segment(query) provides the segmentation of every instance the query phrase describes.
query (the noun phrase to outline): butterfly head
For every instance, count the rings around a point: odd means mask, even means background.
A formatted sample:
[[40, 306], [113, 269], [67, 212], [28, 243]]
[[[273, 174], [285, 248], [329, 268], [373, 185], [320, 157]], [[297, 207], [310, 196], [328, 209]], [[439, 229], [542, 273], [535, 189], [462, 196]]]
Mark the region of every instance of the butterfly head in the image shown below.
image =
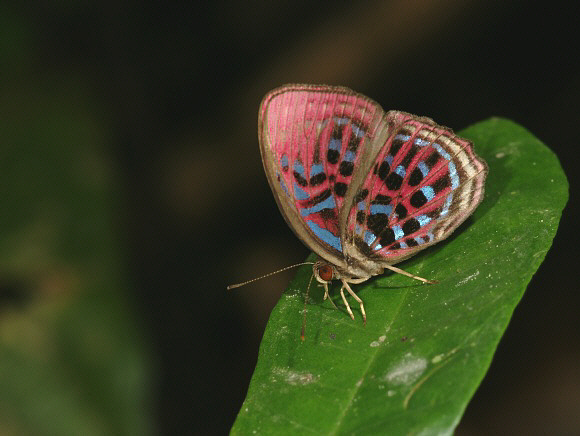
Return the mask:
[[313, 272], [315, 277], [318, 282], [323, 284], [327, 283], [336, 278], [338, 278], [337, 272], [334, 266], [329, 263], [325, 261], [317, 261], [313, 266]]

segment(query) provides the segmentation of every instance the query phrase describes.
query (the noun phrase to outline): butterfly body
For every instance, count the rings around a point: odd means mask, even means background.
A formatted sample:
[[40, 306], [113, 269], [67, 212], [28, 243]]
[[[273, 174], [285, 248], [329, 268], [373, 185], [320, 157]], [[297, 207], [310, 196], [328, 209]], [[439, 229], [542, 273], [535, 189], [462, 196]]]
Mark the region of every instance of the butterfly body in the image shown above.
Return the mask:
[[267, 93], [260, 107], [259, 118], [260, 149], [266, 174], [281, 212], [298, 237], [324, 260], [314, 265], [314, 276], [326, 286], [333, 278], [342, 280], [341, 295], [349, 312], [353, 316], [344, 297], [344, 288], [359, 302], [364, 315], [362, 303], [347, 283], [359, 283], [383, 272], [385, 268], [403, 272], [392, 265], [445, 238], [472, 213], [482, 199], [487, 168], [486, 163], [475, 155], [470, 142], [457, 136], [449, 129], [438, 125], [430, 119], [398, 111], [385, 112], [372, 100], [347, 88], [318, 85], [287, 85]]

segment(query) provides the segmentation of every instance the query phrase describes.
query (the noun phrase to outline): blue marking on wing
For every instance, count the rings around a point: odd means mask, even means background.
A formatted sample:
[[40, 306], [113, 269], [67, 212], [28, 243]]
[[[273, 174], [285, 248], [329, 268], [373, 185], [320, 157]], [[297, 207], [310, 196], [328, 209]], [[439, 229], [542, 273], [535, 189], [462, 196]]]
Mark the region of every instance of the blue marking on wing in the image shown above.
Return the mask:
[[393, 162], [393, 156], [391, 155], [387, 155], [384, 160], [385, 161], [390, 165], [388, 166], [391, 166]]
[[307, 224], [316, 236], [329, 245], [341, 252], [342, 252], [342, 248], [340, 238], [339, 238], [326, 229], [321, 228], [319, 225], [312, 221], [307, 221]]
[[425, 243], [425, 240], [421, 237], [416, 237], [415, 240], [418, 244], [419, 245], [421, 245]]
[[395, 137], [395, 139], [407, 142], [410, 138], [410, 136], [409, 135], [397, 134]]
[[366, 208], [366, 204], [364, 200], [362, 201], [360, 201], [357, 205], [357, 210], [364, 210]]
[[437, 150], [439, 154], [447, 160], [451, 160], [451, 156], [438, 144], [437, 143], [433, 143], [433, 147]]
[[[364, 240], [366, 244], [370, 247], [375, 241], [377, 238], [375, 234], [370, 231], [366, 230], [368, 231], [365, 231]], [[374, 248], [375, 251], [379, 250], [383, 248], [381, 244], [377, 242], [377, 244]]]
[[419, 170], [420, 170], [423, 177], [424, 178], [429, 173], [429, 169], [425, 162], [421, 161], [418, 165]]
[[288, 167], [288, 156], [286, 154], [282, 155], [280, 162], [283, 169]]
[[340, 151], [342, 142], [341, 139], [338, 139], [334, 138], [329, 141], [329, 145], [328, 148], [332, 150]]
[[313, 164], [311, 168], [310, 175], [313, 176], [324, 172], [324, 169], [322, 164]]
[[293, 185], [294, 189], [294, 195], [296, 199], [300, 200], [304, 200], [309, 198], [309, 194], [305, 191], [304, 191], [295, 181]]
[[425, 224], [428, 224], [431, 220], [431, 218], [426, 215], [422, 214], [424, 215], [420, 215], [415, 218], [419, 223], [422, 228]]
[[447, 197], [444, 204], [443, 208], [440, 214], [440, 217], [442, 217], [446, 216], [448, 212], [452, 201], [453, 195], [451, 192]]
[[434, 198], [435, 194], [435, 193], [432, 187], [430, 186], [426, 186], [420, 189], [426, 198], [428, 202], [432, 200]]
[[408, 246], [406, 242], [402, 241], [399, 243], [401, 248], [408, 248]]
[[335, 199], [334, 201], [334, 196], [330, 196], [325, 200], [309, 208], [301, 208], [300, 212], [302, 216], [306, 216], [315, 213], [319, 212], [324, 209], [334, 209], [336, 206]]
[[305, 177], [303, 165], [297, 160], [295, 160], [293, 166], [293, 170], [295, 171], [303, 177]]
[[365, 135], [365, 130], [355, 125], [352, 125], [351, 127], [354, 134], [359, 138], [360, 138]]
[[394, 206], [390, 205], [378, 204], [371, 204], [370, 209], [370, 213], [373, 214], [381, 213], [387, 215], [389, 215], [392, 211]]
[[421, 147], [427, 146], [427, 145], [431, 144], [431, 142], [426, 140], [424, 140], [420, 138], [416, 138], [414, 141], [414, 144], [417, 145]]
[[376, 235], [370, 231], [366, 230], [368, 231], [365, 231], [364, 240], [366, 243], [366, 244], [370, 246], [376, 239]]
[[344, 155], [343, 158], [344, 161], [350, 162], [354, 162], [356, 155], [353, 151], [349, 150], [347, 150]]
[[340, 126], [348, 124], [348, 122], [351, 120], [347, 117], [334, 117], [334, 122]]
[[400, 176], [405, 178], [406, 170], [402, 165], [398, 165], [394, 172]]
[[448, 166], [451, 179], [452, 189], [453, 190], [457, 188], [459, 184], [459, 176], [458, 176], [456, 168], [453, 162], [449, 162]]
[[399, 226], [393, 226], [392, 229], [394, 233], [395, 237], [395, 240], [397, 240], [401, 239], [404, 235], [404, 233], [401, 227]]

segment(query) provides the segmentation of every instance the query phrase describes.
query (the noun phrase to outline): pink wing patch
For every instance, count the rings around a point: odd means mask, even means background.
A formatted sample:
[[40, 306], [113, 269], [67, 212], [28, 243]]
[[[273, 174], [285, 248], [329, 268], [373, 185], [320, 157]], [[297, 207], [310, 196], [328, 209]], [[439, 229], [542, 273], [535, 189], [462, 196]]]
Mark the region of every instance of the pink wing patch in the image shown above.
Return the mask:
[[[341, 232], [339, 226], [339, 212], [352, 177], [353, 171], [374, 135], [378, 124], [384, 113], [380, 107], [369, 99], [345, 88], [320, 86], [290, 85], [273, 91], [265, 97], [261, 105], [259, 127], [261, 147], [271, 153], [262, 152], [264, 160], [268, 154], [274, 161], [275, 174], [269, 174], [271, 185], [297, 212], [303, 226], [325, 249], [334, 250], [336, 255], [342, 255]], [[284, 213], [288, 220], [290, 214]], [[298, 225], [292, 221], [291, 226]]]
[[430, 245], [443, 239], [469, 216], [482, 199], [486, 165], [474, 154], [470, 142], [456, 136], [448, 129], [438, 126], [431, 119], [415, 117], [401, 112], [392, 111], [387, 114], [387, 121], [392, 132], [376, 157], [375, 162], [359, 189], [350, 209], [347, 227], [348, 237], [364, 256], [392, 263], [399, 262]]

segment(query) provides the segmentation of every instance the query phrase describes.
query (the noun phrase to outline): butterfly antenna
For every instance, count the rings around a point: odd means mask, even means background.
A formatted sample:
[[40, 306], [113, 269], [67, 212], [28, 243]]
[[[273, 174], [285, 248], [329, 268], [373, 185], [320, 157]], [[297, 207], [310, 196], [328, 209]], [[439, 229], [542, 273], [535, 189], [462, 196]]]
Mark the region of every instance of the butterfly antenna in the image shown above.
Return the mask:
[[305, 339], [305, 334], [306, 316], [307, 306], [309, 295], [309, 291], [312, 280], [314, 276], [314, 273], [311, 277], [308, 285], [306, 294], [304, 302], [303, 318], [303, 322], [301, 330], [301, 340], [304, 341]]
[[294, 265], [288, 266], [279, 270], [269, 273], [260, 277], [255, 278], [244, 282], [227, 286], [228, 291], [229, 290], [240, 287], [245, 285], [259, 280], [268, 277], [295, 267], [306, 265], [312, 265], [315, 263], [311, 262], [302, 262], [304, 263], [299, 263]]

